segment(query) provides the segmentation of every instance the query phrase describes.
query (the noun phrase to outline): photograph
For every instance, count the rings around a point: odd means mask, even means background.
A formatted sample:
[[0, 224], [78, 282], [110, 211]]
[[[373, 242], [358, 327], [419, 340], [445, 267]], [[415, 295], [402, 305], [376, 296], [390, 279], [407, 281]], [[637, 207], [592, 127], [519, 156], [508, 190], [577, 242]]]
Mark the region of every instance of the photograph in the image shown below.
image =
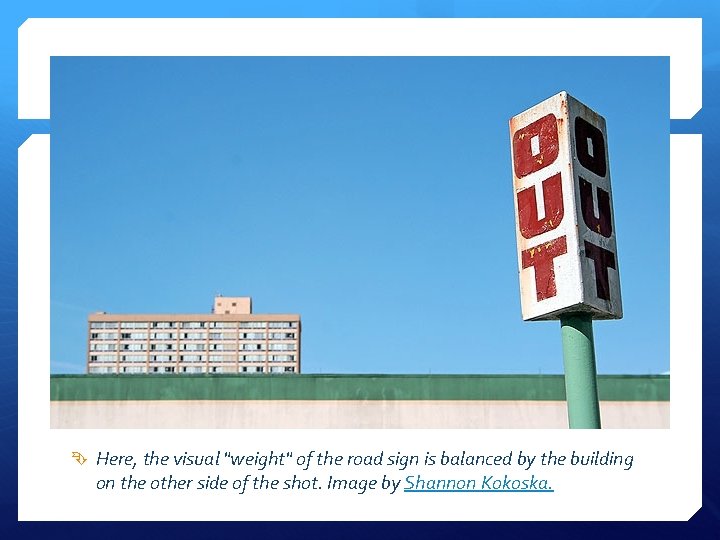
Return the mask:
[[670, 65], [668, 57], [292, 56], [197, 57], [59, 56], [51, 58], [50, 316], [50, 427], [55, 428], [249, 428], [565, 429], [569, 427], [670, 428]]

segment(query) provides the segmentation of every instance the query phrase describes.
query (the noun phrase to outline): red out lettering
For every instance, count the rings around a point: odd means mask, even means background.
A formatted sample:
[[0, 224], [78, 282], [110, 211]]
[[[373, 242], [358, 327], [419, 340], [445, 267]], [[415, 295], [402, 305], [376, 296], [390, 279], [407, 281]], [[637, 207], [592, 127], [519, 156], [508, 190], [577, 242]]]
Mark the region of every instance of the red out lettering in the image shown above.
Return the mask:
[[584, 119], [578, 116], [575, 120], [575, 130], [576, 150], [579, 162], [586, 168], [601, 177], [605, 177], [607, 170], [607, 163], [605, 153], [605, 143], [602, 131]]
[[562, 236], [558, 238], [527, 250], [522, 251], [522, 269], [534, 267], [535, 275], [536, 293], [537, 301], [541, 301], [556, 296], [557, 292], [555, 279], [554, 264], [554, 258], [567, 253], [567, 245], [566, 236]]
[[521, 178], [550, 165], [557, 159], [559, 151], [557, 120], [553, 114], [549, 114], [515, 132], [512, 143], [515, 175]]
[[597, 198], [599, 217], [595, 217], [594, 212], [592, 192], [593, 187], [589, 182], [581, 177], [579, 177], [580, 185], [580, 196], [583, 219], [587, 227], [607, 238], [611, 237], [612, 231], [612, 225], [610, 205], [610, 197], [608, 192], [598, 187], [597, 190]]
[[610, 300], [610, 288], [609, 283], [608, 268], [616, 269], [615, 257], [612, 252], [585, 240], [585, 253], [587, 257], [593, 260], [596, 280], [596, 289], [598, 298], [606, 300]]
[[538, 220], [536, 193], [534, 185], [517, 193], [518, 214], [520, 230], [523, 237], [528, 239], [558, 227], [563, 219], [564, 210], [562, 193], [561, 174], [559, 173], [542, 182], [545, 215], [542, 220]]

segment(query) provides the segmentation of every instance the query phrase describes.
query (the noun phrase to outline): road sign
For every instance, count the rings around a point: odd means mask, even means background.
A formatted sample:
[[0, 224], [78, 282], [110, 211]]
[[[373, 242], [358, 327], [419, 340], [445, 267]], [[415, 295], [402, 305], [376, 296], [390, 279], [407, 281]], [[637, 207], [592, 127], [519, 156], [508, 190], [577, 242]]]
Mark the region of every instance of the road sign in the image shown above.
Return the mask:
[[558, 319], [569, 313], [584, 313], [595, 319], [622, 319], [622, 306], [605, 119], [564, 91], [510, 119], [510, 128], [518, 255], [523, 320], [543, 320]]

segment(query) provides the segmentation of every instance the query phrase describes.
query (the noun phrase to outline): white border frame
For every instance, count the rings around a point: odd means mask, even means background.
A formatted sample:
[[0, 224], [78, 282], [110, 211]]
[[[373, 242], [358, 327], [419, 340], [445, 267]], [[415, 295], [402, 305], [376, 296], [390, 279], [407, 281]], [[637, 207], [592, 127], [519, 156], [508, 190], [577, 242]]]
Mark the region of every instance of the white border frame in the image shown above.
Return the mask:
[[[691, 119], [702, 107], [702, 56], [701, 19], [277, 19], [29, 19], [18, 30], [18, 118], [23, 119], [50, 119], [50, 56], [558, 56], [670, 56], [670, 114], [673, 119]], [[587, 36], [602, 36], [592, 41]]]
[[[150, 430], [50, 430], [48, 384], [49, 366], [50, 295], [50, 135], [33, 135], [19, 148], [18, 355], [18, 511], [20, 520], [169, 520], [425, 519], [429, 520], [688, 519], [701, 505], [701, 207], [701, 135], [671, 135], [671, 169], [670, 352], [672, 371], [671, 429], [583, 432], [536, 430], [531, 442], [523, 430], [442, 430], [296, 430], [289, 445], [287, 432], [279, 430], [244, 431], [242, 440], [232, 443], [232, 450], [329, 448], [339, 453], [401, 449], [409, 453], [423, 449], [458, 451], [475, 445], [497, 453], [510, 449], [539, 453], [552, 447], [556, 452], [608, 450], [635, 454], [633, 474], [565, 469], [547, 473], [557, 487], [555, 494], [529, 498], [523, 494], [481, 499], [459, 493], [450, 504], [437, 504], [439, 495], [420, 497], [396, 495], [384, 502], [385, 493], [354, 494], [322, 493], [306, 497], [290, 492], [257, 493], [242, 499], [244, 511], [238, 515], [238, 500], [231, 493], [209, 499], [207, 493], [187, 494], [182, 504], [174, 493], [148, 492], [141, 494], [147, 504], [137, 504], [139, 494], [115, 491], [109, 499], [93, 488], [98, 469], [78, 466], [68, 455], [78, 448], [91, 458], [104, 450], [141, 454], [151, 448], [164, 454], [190, 447], [200, 453], [228, 447], [228, 431], [163, 430], [160, 437]], [[671, 118], [691, 118], [701, 107], [701, 21], [697, 19], [301, 19], [31, 19], [19, 28], [18, 118], [50, 118], [50, 56], [315, 56], [395, 55], [410, 56], [555, 56], [670, 56]], [[593, 34], [612, 37], [592, 43], [584, 37]]]

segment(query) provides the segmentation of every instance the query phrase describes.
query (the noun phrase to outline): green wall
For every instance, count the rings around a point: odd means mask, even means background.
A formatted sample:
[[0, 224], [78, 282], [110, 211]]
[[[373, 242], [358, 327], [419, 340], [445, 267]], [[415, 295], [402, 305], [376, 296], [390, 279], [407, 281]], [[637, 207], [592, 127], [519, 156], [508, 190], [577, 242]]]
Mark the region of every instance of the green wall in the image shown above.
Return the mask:
[[[161, 400], [418, 400], [503, 400], [558, 401], [566, 400], [563, 375], [333, 375], [327, 374], [279, 375], [184, 375], [52, 375], [50, 379], [50, 395], [52, 401]], [[598, 393], [601, 401], [669, 401], [669, 375], [599, 375], [598, 380]]]

